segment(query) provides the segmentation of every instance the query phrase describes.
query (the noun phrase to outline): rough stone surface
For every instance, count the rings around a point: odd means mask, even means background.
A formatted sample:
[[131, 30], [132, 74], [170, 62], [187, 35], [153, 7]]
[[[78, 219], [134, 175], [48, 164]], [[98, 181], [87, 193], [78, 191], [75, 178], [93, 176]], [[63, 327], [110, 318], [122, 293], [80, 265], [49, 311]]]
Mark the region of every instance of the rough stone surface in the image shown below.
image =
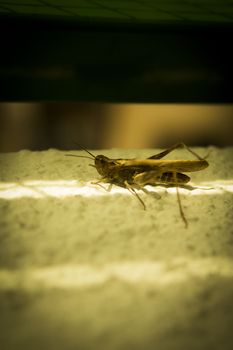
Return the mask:
[[[190, 174], [193, 190], [180, 189], [181, 201], [188, 223], [188, 229], [180, 217], [175, 188], [148, 187], [148, 191], [160, 193], [160, 200], [151, 195], [139, 194], [148, 208], [144, 211], [139, 201], [125, 189], [114, 187], [110, 193], [90, 182], [99, 178], [95, 169], [87, 165], [93, 162], [87, 159], [66, 157], [65, 152], [51, 149], [43, 152], [32, 152], [25, 150], [19, 152], [0, 155], [0, 341], [2, 350], [41, 349], [73, 350], [80, 349], [157, 349], [162, 350], [199, 349], [232, 349], [233, 296], [233, 148], [220, 149], [211, 147], [193, 149], [203, 157], [210, 151], [208, 158], [210, 166], [205, 170]], [[160, 150], [119, 150], [115, 149], [98, 152], [113, 158], [146, 158]], [[166, 158], [173, 159], [193, 159], [192, 155], [183, 150], [178, 150]], [[72, 154], [85, 154], [73, 150]]]

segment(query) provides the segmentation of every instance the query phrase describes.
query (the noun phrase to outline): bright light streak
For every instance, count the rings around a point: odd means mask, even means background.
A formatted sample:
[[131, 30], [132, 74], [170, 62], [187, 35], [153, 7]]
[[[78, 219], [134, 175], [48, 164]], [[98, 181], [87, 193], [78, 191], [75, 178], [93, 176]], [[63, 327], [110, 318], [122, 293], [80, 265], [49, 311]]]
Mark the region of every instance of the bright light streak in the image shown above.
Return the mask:
[[[130, 193], [125, 189], [114, 185], [109, 193], [107, 190], [108, 185], [104, 185], [106, 190], [97, 185], [89, 183], [83, 185], [77, 181], [73, 180], [62, 180], [54, 181], [37, 180], [33, 181], [26, 181], [15, 183], [0, 182], [0, 198], [7, 199], [14, 199], [24, 197], [39, 198], [50, 197], [54, 197], [58, 198], [67, 197], [83, 196], [83, 197], [111, 195], [119, 193], [129, 195]], [[205, 195], [220, 194], [224, 192], [229, 192], [233, 193], [233, 180], [229, 181], [220, 180], [218, 181], [207, 182], [193, 185], [194, 189], [191, 191], [187, 189], [179, 188], [180, 193], [192, 195]], [[162, 192], [166, 191], [170, 193], [176, 194], [176, 188], [166, 188], [159, 186], [154, 187], [150, 186], [147, 186], [148, 190], [152, 192], [162, 193]]]
[[91, 286], [103, 284], [113, 279], [122, 282], [133, 284], [155, 285], [159, 287], [163, 287], [184, 282], [193, 277], [206, 278], [211, 275], [233, 278], [233, 263], [231, 259], [223, 258], [202, 258], [198, 259], [182, 258], [178, 258], [168, 262], [164, 261], [148, 261], [126, 262], [117, 262], [95, 267], [91, 265], [64, 265], [52, 267], [34, 268], [14, 270], [0, 269], [0, 290], [9, 289], [19, 289], [17, 288], [27, 289], [46, 288], [44, 289], [55, 288], [67, 289], [74, 288], [87, 288]]
[[[86, 184], [82, 186], [78, 181], [72, 180], [45, 181], [41, 180], [41, 181], [26, 181], [18, 183], [0, 183], [0, 198], [11, 199], [23, 197], [43, 198], [44, 197], [67, 197], [82, 196], [86, 197], [93, 196], [97, 195], [98, 196], [109, 194], [109, 193], [99, 186], [91, 184]], [[127, 192], [124, 188], [117, 187], [111, 192], [116, 193], [123, 193]]]

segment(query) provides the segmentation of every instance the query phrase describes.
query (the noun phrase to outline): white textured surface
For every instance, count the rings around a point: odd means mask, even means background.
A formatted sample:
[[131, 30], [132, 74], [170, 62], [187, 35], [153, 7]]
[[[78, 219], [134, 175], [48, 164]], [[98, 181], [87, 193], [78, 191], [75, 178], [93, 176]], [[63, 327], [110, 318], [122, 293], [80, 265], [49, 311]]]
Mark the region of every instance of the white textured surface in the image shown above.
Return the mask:
[[[233, 320], [233, 148], [221, 149], [212, 147], [208, 158], [209, 168], [191, 175], [194, 191], [180, 189], [183, 208], [189, 224], [186, 230], [180, 217], [175, 189], [147, 188], [162, 195], [159, 200], [152, 196], [141, 194], [148, 209], [144, 211], [137, 199], [123, 189], [114, 187], [110, 193], [90, 182], [99, 178], [96, 170], [88, 165], [92, 160], [64, 157], [65, 152], [54, 150], [35, 152], [24, 151], [0, 155], [0, 328], [1, 348], [8, 350], [15, 349], [134, 349], [231, 349], [233, 345], [231, 331]], [[109, 150], [100, 152], [114, 158], [146, 158], [159, 150]], [[186, 151], [180, 150], [173, 153], [170, 158], [192, 159]], [[209, 149], [194, 149], [201, 155], [206, 155]]]

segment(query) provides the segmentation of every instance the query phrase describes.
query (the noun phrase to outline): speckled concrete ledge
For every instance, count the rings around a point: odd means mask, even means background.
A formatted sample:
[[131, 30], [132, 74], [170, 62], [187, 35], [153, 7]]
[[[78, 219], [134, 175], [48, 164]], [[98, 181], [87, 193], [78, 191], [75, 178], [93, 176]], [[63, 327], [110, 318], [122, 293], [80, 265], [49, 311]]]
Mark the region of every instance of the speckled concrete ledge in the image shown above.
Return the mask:
[[[175, 188], [148, 187], [148, 191], [160, 193], [160, 200], [151, 195], [140, 194], [148, 209], [143, 210], [140, 202], [125, 189], [114, 187], [110, 193], [90, 182], [99, 178], [95, 169], [89, 166], [91, 159], [65, 157], [66, 152], [51, 149], [43, 152], [24, 151], [0, 155], [0, 338], [4, 350], [33, 349], [147, 349], [231, 349], [233, 345], [232, 335], [233, 309], [233, 148], [220, 149], [212, 147], [206, 149], [199, 148], [193, 149], [203, 157], [211, 150], [208, 159], [210, 166], [202, 171], [191, 174], [193, 190], [180, 189], [182, 205], [189, 224], [187, 230], [180, 217]], [[160, 150], [115, 150], [98, 151], [112, 158], [146, 158]], [[183, 149], [170, 154], [169, 159], [192, 159], [191, 155]], [[79, 151], [71, 151], [76, 154], [85, 154]]]

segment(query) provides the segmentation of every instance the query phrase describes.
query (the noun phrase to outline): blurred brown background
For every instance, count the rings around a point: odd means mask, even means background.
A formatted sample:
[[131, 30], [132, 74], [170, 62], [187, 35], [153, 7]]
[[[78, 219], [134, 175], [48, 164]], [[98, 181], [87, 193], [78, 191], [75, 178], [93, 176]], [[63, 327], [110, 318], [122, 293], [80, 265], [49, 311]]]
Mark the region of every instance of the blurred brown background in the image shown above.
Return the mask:
[[0, 152], [7, 152], [17, 151], [22, 149], [41, 150], [50, 148], [67, 149], [74, 149], [78, 148], [75, 142], [88, 149], [121, 148], [143, 148], [166, 147], [181, 140], [191, 146], [205, 146], [209, 145], [224, 146], [233, 145], [233, 105], [164, 104], [126, 104], [92, 103], [0, 103]]

